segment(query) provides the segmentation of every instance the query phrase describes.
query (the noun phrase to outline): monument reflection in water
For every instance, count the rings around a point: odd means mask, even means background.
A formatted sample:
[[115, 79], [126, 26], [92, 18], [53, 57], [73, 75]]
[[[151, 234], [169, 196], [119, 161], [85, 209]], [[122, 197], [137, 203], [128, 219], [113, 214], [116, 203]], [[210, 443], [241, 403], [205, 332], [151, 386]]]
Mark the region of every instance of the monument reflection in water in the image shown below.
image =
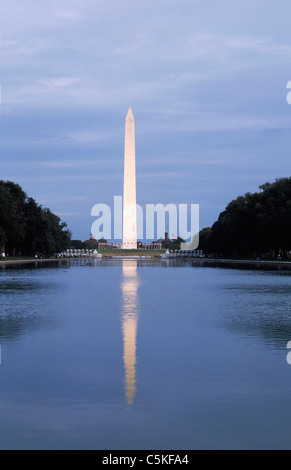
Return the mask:
[[130, 406], [133, 402], [136, 391], [136, 341], [138, 317], [138, 289], [137, 260], [123, 260], [122, 300], [122, 321], [123, 343], [123, 357], [125, 373], [125, 393], [127, 402]]

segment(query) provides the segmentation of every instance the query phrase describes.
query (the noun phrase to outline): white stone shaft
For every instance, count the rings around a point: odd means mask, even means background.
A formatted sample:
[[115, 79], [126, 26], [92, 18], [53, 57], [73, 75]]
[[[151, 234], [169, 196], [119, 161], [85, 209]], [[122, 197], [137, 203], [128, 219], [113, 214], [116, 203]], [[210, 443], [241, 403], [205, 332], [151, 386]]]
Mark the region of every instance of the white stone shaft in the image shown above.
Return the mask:
[[125, 122], [125, 137], [124, 160], [124, 178], [123, 201], [123, 249], [137, 249], [137, 228], [136, 205], [136, 178], [135, 155], [135, 123], [133, 114], [131, 108], [129, 108]]

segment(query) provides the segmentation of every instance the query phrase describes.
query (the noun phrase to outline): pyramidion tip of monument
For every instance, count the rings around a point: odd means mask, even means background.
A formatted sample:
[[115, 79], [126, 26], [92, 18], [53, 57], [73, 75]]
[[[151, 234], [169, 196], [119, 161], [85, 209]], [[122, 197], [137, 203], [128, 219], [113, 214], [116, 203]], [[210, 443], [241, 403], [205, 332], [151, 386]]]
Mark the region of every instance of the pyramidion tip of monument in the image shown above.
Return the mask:
[[131, 107], [129, 107], [128, 112], [126, 118], [127, 119], [134, 119], [133, 113]]

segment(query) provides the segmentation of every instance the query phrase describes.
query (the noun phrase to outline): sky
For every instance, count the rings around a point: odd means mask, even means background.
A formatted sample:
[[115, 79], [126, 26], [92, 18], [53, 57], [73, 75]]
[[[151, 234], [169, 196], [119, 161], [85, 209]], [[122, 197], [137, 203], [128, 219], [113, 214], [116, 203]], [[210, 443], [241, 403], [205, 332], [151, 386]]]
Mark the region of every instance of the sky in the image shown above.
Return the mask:
[[112, 205], [114, 196], [123, 195], [124, 130], [126, 114], [130, 105], [135, 116], [136, 144], [137, 201], [143, 208], [147, 204], [200, 204], [200, 228], [212, 225], [231, 200], [248, 192], [258, 191], [261, 184], [282, 177], [290, 177], [291, 107], [287, 100], [287, 85], [291, 78], [290, 0], [220, 0], [138, 0], [20, 0], [0, 0], [0, 73], [1, 95], [0, 118], [0, 179], [16, 182], [43, 207], [47, 207], [67, 223], [74, 239], [85, 240], [89, 238], [93, 221], [91, 210], [96, 203]]

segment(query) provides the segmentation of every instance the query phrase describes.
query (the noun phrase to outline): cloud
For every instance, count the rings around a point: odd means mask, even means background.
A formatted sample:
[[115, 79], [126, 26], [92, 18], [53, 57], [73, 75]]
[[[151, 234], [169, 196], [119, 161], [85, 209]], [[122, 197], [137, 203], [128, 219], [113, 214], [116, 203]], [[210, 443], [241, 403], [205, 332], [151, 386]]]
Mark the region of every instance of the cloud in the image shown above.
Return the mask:
[[[266, 56], [270, 54], [279, 58], [281, 57], [290, 58], [291, 52], [291, 47], [289, 44], [281, 43], [274, 42], [271, 38], [267, 37], [245, 36], [238, 36], [227, 41], [227, 45], [228, 45], [230, 49], [237, 50], [255, 51], [265, 58]], [[271, 58], [274, 60], [274, 57]]]
[[[209, 1], [197, 9], [197, 2], [182, 1], [184, 10], [173, 2], [152, 2], [142, 3], [137, 7], [132, 0], [113, 1], [110, 8], [100, 1], [64, 1], [61, 6], [54, 0], [47, 4], [27, 0], [20, 3], [13, 1], [6, 3], [6, 24], [1, 45], [3, 101], [7, 104], [24, 104], [28, 106], [67, 107], [82, 106], [104, 108], [132, 104], [165, 106], [165, 102], [174, 109], [179, 98], [196, 105], [200, 88], [217, 80], [228, 80], [245, 70], [275, 61], [280, 63], [290, 56], [290, 45], [265, 34], [246, 34], [241, 26], [235, 32], [207, 26], [206, 11], [211, 18], [215, 12], [208, 6], [214, 3]], [[235, 25], [238, 20], [228, 12], [226, 6], [217, 12], [217, 23], [226, 24], [228, 18]], [[250, 6], [248, 1], [247, 6], [238, 8], [244, 13]]]
[[82, 88], [78, 85], [83, 80], [78, 77], [59, 77], [45, 77], [37, 79], [31, 77], [29, 81], [24, 79], [20, 80], [13, 79], [13, 80], [3, 85], [3, 104], [16, 104], [20, 105], [24, 103], [34, 106], [36, 104], [48, 107], [55, 106], [60, 102], [64, 105], [66, 103], [70, 103], [74, 105], [76, 101], [76, 97], [82, 95]]
[[46, 88], [48, 90], [54, 92], [57, 90], [67, 88], [81, 81], [81, 78], [69, 77], [56, 77], [52, 78], [43, 79], [39, 82], [42, 82]]
[[76, 11], [78, 10], [71, 11], [63, 9], [54, 9], [53, 11], [53, 15], [55, 15], [55, 17], [60, 19], [63, 20], [68, 20], [74, 23], [84, 19], [84, 12]]
[[70, 168], [74, 169], [79, 168], [98, 167], [108, 164], [108, 160], [105, 159], [101, 160], [96, 158], [93, 160], [83, 160], [82, 158], [78, 160], [61, 160], [55, 161], [51, 160], [45, 161], [35, 161], [32, 163], [36, 166], [44, 167], [54, 169], [70, 169]]

